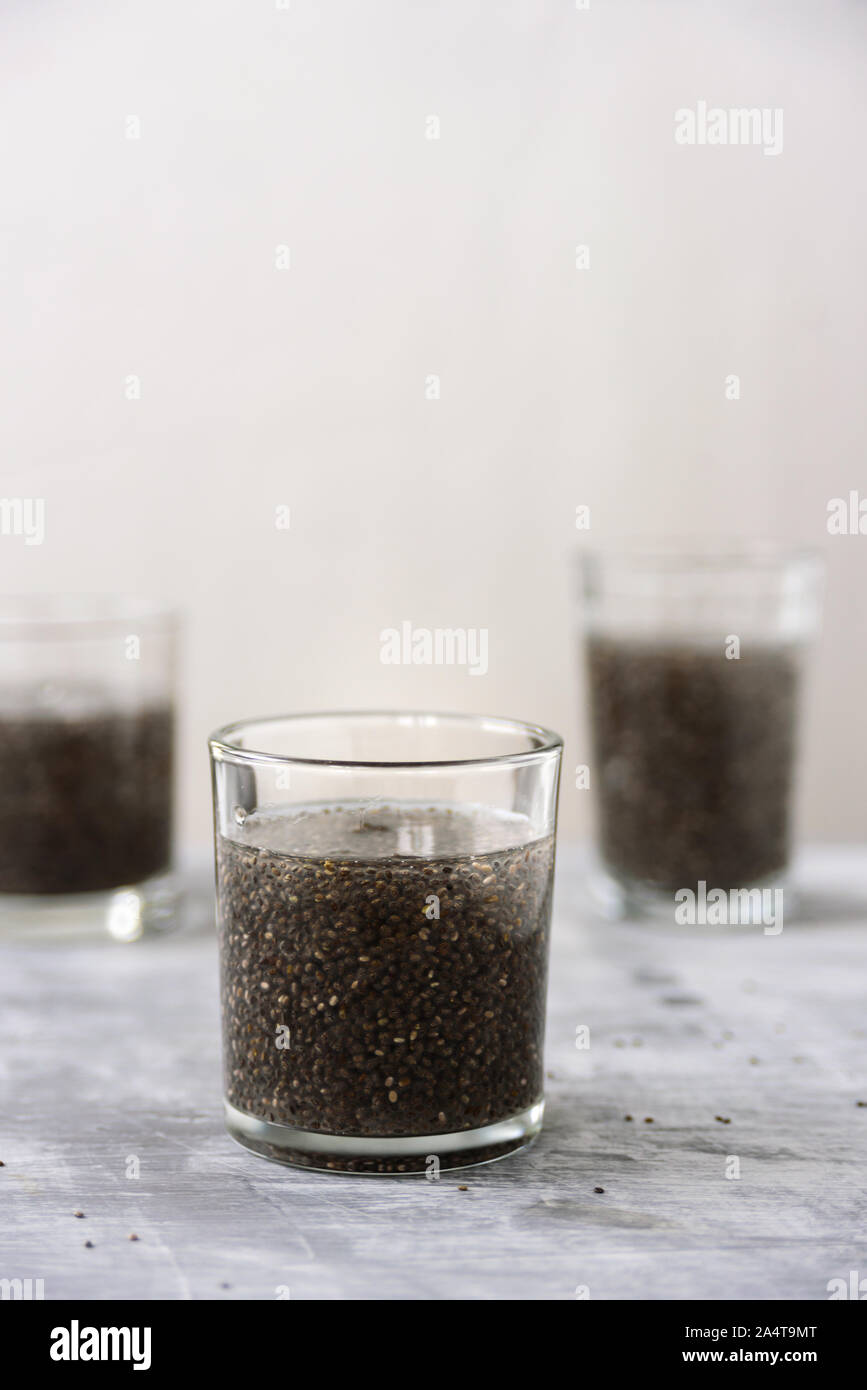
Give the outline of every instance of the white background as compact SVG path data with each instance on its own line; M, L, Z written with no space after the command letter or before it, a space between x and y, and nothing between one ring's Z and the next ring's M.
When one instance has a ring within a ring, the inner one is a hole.
M588 758L575 660L569 566L577 504L591 506L591 540L622 532L771 536L820 546L828 562L826 630L816 662L802 793L803 828L812 838L859 840L865 833L865 537L828 537L827 500L867 486L865 463L865 177L867 6L859 0L593 1L531 0L331 0L144 0L104 3L8 0L2 11L3 307L0 496L45 497L48 529L42 547L0 536L4 590L142 591L177 598L188 610L182 686L181 806L184 838L205 844L210 833L206 734L240 716L323 707L390 706L466 709L531 718L567 735L561 826L568 835L586 831L590 807L569 772ZM489 628L490 673L381 665L380 631L407 618L417 626ZM783 150L677 146L673 112L697 104L783 108ZM274 527L278 505L292 508L289 532ZM425 399L427 375L441 377L441 399ZM729 373L741 377L740 400L724 396ZM141 400L125 398L129 374L141 378ZM576 245L589 246L590 269L576 270ZM290 247L290 269L275 268L277 246ZM426 139L429 115L440 119L440 139ZM140 139L126 138L128 116L140 120Z

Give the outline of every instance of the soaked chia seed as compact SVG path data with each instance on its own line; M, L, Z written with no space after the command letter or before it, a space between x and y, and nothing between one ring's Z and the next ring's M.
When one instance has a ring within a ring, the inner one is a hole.
M588 642L588 668L600 842L605 865L619 880L670 892L705 880L709 887L726 889L756 885L780 875L788 863L799 668L797 648L782 646L743 647L739 659L727 659L722 649L698 644L653 644L593 635Z
M76 700L66 713L11 699L7 693L0 705L0 892L18 894L69 894L100 891L141 882L169 867L171 816L172 712L163 707L121 712L99 708L91 695Z
M291 817L253 813L237 829L237 841L218 837L217 848L226 1092L232 1106L257 1118L327 1135L374 1137L448 1134L491 1124L522 1111L542 1099L546 985L554 838L531 840L525 818L405 803L399 807L315 807ZM401 1171L411 1166L398 1161L335 1160L329 1156L293 1153L293 1161L358 1170Z

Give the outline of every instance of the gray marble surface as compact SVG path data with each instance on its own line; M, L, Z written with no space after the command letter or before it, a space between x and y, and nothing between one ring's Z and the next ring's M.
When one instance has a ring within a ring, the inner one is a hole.
M867 1138L865 1051L867 1044L867 854L854 849L815 851L804 863L803 919L771 937L757 928L715 929L595 921L584 906L580 855L561 852L553 949L548 1041L548 1108L544 1132L533 1149L490 1166L427 1180L323 1175L271 1165L235 1146L222 1132L216 943L207 926L132 945L0 945L2 1124L0 1131L0 1277L44 1279L45 1298L208 1298L573 1299L581 1288L593 1299L678 1298L826 1299L828 1280L867 1270L864 1179ZM590 1048L576 1049L576 1028L590 1028Z

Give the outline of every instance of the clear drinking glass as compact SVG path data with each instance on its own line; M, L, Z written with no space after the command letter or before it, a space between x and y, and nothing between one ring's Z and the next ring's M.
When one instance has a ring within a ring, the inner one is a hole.
M420 713L339 712L242 722L222 729L211 740L214 800L227 1126L235 1140L270 1159L322 1169L375 1173L428 1172L486 1162L528 1144L541 1129L547 969L561 739L542 728L501 719Z
M805 652L819 625L822 567L817 555L771 547L680 546L673 543L651 547L637 545L581 556L584 644L591 725L590 784L595 793L600 898L612 915L646 908L672 911L673 895L683 889L728 892L783 885L790 860L793 785L798 749L798 717Z
M53 931L107 934L124 941L172 925L175 900L171 861L174 660L176 624L173 613L160 604L134 599L44 596L0 599L0 928L32 938Z

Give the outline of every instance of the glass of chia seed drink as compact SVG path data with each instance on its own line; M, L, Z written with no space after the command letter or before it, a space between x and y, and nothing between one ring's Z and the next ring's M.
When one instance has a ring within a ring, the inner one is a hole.
M321 1169L375 1174L428 1173L487 1162L528 1145L541 1129L544 1101L543 1045L561 739L543 728L507 720L461 715L362 712L292 716L233 724L211 738L227 1127L236 1141L272 1160Z
M688 892L738 894L745 909L757 911L762 891L784 888L791 855L793 790L798 752L798 722L805 654L820 622L822 564L813 553L782 551L769 545L687 547L665 544L654 547L640 545L581 556L582 635L589 699L591 760L588 770L596 808L598 871L592 885L599 901L612 917L646 911L671 915Z
M0 930L6 936L105 935L123 942L173 925L176 894L170 867L172 816L173 696L176 619L171 609L149 601L105 597L37 596L0 599Z

